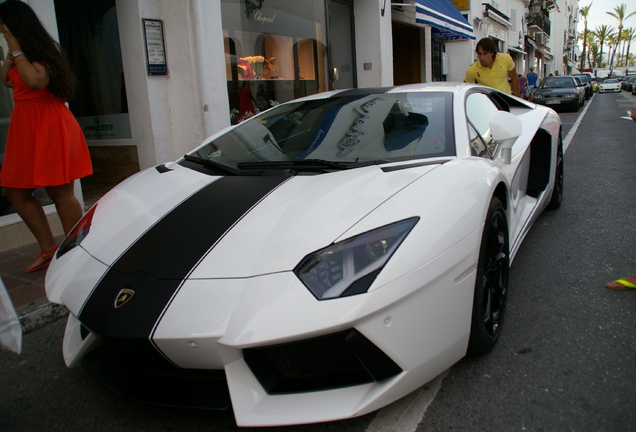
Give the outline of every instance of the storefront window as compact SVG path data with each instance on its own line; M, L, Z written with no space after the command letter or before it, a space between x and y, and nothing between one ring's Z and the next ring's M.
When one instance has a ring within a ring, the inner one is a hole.
M117 19L115 0L54 0L60 43L67 54L73 70L78 80L78 88L75 99L68 105L82 127L87 139L118 139L131 137Z
M326 90L325 9L324 0L298 0L294 1L280 0L222 0L222 14L226 60L226 73L230 104L230 116L233 125L279 103Z

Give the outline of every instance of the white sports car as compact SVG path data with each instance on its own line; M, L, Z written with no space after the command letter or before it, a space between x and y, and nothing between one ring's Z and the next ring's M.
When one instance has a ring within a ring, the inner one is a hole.
M621 92L621 83L616 79L606 79L601 83L599 87L599 91L600 93L607 92Z
M68 367L81 365L121 398L160 404L215 409L232 407L238 426L290 425L350 418L377 410L427 383L469 353L487 353L497 341L504 321L509 267L531 225L546 207L558 208L562 200L563 160L560 117L552 110L479 85L435 83L389 88L334 91L284 103L215 135L182 159L142 171L111 190L88 212L61 245L45 277L48 298L70 309L62 351Z

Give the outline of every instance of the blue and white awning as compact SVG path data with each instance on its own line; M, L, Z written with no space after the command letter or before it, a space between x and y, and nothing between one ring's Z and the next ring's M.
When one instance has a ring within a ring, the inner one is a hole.
M450 0L416 0L416 23L429 25L444 39L475 39L473 28Z

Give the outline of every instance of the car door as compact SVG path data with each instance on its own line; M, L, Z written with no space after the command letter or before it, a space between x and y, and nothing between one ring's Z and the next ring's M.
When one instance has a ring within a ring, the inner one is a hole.
M529 141L522 136L516 142L512 149L513 163L508 165L501 162L499 145L492 137L490 129L490 120L495 113L501 110L509 111L509 107L505 106L506 102L493 91L484 90L469 94L466 99L466 115L472 154L478 157L491 160L497 167L503 171L509 181L510 218L509 222L510 234L516 234L522 227L516 222L522 219L518 216L523 212L530 212L536 204L537 200L526 195L530 170L530 155L528 151ZM515 157L521 153L522 157Z
M585 85L580 77L576 76L574 76L575 83L578 96L579 105L583 105L585 100Z

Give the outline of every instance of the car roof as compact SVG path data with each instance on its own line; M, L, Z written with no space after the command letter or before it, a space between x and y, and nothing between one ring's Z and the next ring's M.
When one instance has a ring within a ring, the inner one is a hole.
M561 81L575 81L577 77L576 77L569 75L561 75L559 76L550 76L543 78L546 80L550 81L554 80Z

